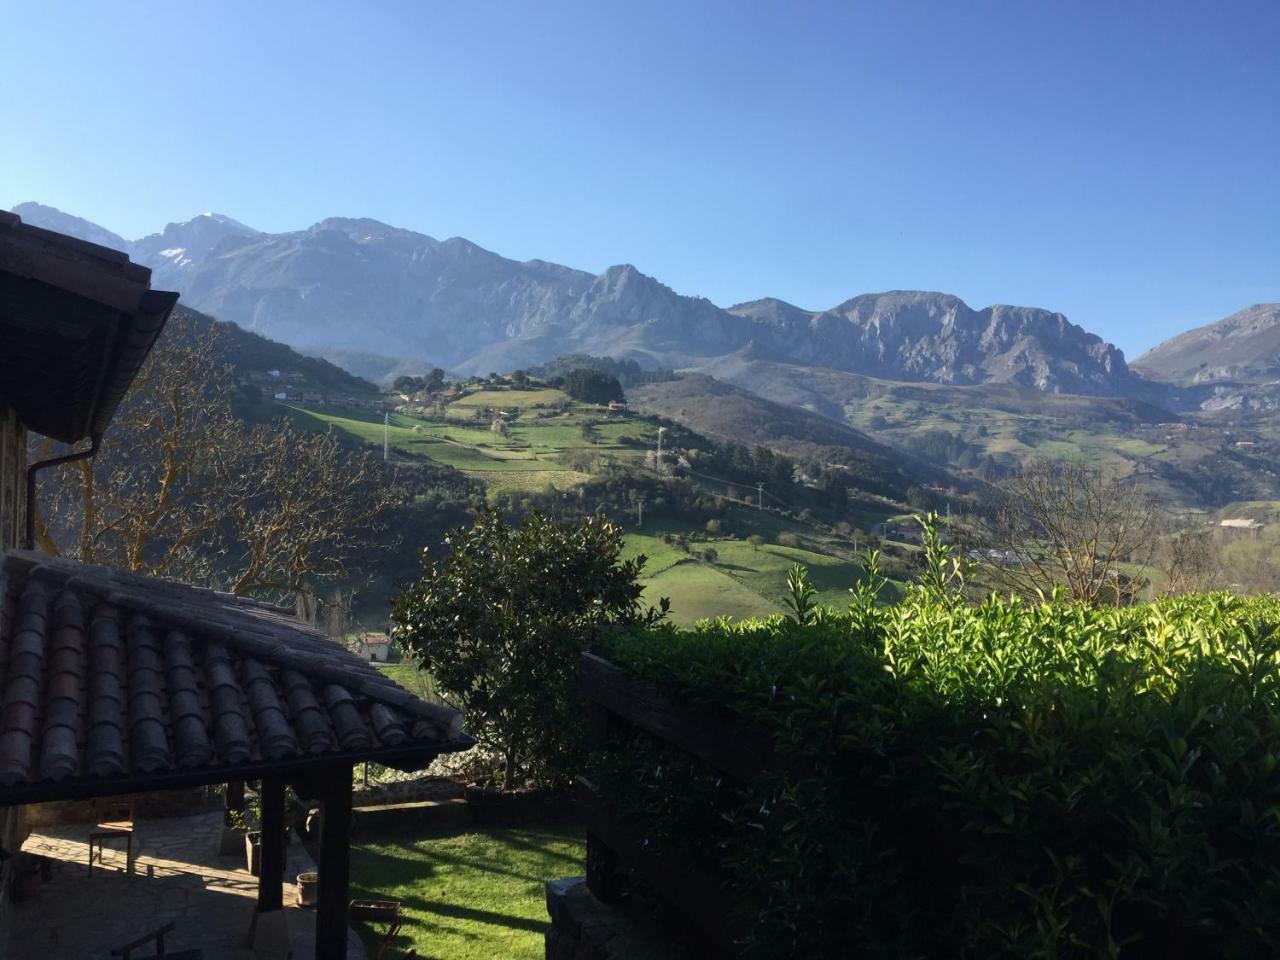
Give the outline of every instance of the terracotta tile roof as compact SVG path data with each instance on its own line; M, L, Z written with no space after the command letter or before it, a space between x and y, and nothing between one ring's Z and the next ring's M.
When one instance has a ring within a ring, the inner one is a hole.
M15 551L0 556L0 804L7 789L54 793L56 785L144 780L168 773L210 774L205 780L238 779L231 770L265 764L386 754L429 756L469 747L459 712L418 699L357 656L275 607L202 588L80 564L35 553Z

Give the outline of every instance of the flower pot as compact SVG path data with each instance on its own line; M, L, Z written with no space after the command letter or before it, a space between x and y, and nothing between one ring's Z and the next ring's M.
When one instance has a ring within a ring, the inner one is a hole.
M297 879L298 902L300 906L315 906L318 896L318 872L310 871L298 874Z
M261 831L249 831L244 835L246 856L246 866L251 875L260 877L261 869ZM287 861L288 832L282 838L282 862Z
M245 843L246 861L247 868L252 876L261 876L261 833L257 831L246 832L244 839Z
M349 918L374 923L391 923L398 919L401 902L397 900L375 900L355 899L350 901L349 908Z

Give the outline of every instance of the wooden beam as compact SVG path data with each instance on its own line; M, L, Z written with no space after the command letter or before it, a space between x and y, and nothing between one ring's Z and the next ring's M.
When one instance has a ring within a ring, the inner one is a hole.
M285 865L285 843L286 839L284 818L285 784L279 776L263 777L260 785L262 808L260 860L260 871L258 889L258 908L260 912L279 910L283 907L282 889Z
M346 960L347 954L349 890L350 840L352 816L352 764L346 763L330 767L321 785L321 835L316 926L316 960Z

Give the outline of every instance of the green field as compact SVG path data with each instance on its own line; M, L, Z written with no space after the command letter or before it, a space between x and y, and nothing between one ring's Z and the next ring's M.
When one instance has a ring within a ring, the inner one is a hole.
M646 556L643 578L645 602L655 606L661 596L671 599L671 620L679 625L690 625L701 619L729 614L739 619L781 613L787 573L794 564L805 565L822 604L843 608L848 602L848 591L858 580L862 571L856 562L810 549L766 543L757 548L746 540L729 538L689 543L689 553L652 535L629 533L624 557ZM709 562L700 556L709 547L716 551L716 559Z
M656 425L652 420L627 416L610 421L599 406L566 403L563 392L547 389L525 391L485 389L452 401L446 414L457 410L462 416L415 416L393 412L384 426L382 414L330 406L288 405L283 410L302 430L338 429L380 450L385 433L395 457L422 457L462 470L493 492L537 493L572 490L591 480L591 475L565 466L586 451L603 462L636 461L655 443ZM643 552L649 557L644 573L647 599L655 604L661 595L671 598L673 620L681 625L724 613L743 618L779 613L788 569L797 562L806 566L824 604L843 606L860 569L850 559L852 544L823 530L761 511L732 512L734 536L708 543L690 542L691 554L661 541L656 535L629 534L628 555ZM473 415L491 407L518 412L501 435ZM768 541L757 550L744 539L753 532ZM664 528L671 533L695 533L668 521ZM701 554L710 546L719 553L715 562L707 562Z
M506 409L531 407L540 405L547 406L564 403L569 399L562 390L551 388L539 388L527 390L482 390L472 393L453 401L450 407L473 407Z
M545 883L549 880L583 873L584 839L578 826L559 826L498 829L354 844L351 853L351 897L400 900L404 925L388 956L400 956L415 948L419 957L455 960L491 960L495 958L542 958L545 932L549 925L545 903ZM356 924L370 957L375 957L383 928Z
M645 579L643 600L656 607L661 597L669 598L671 605L670 620L679 626L689 626L700 620L729 615L739 619L768 616L782 611L781 606L767 600L730 576L711 565L691 560L685 560L654 577Z
M285 414L302 430L317 431L333 427L380 449L386 437L395 456L425 457L473 475L493 489L531 491L570 489L588 480L589 475L566 468L559 458L568 450L592 450L604 458L628 460L643 456L643 450L621 442L624 436L643 443L653 443L653 425L634 421L603 422L594 427L593 440L583 436L583 423L602 417L598 407L575 404L566 410L512 420L505 436L474 420L470 412L495 405L499 398L518 397L522 402L504 404L508 409L566 399L558 390L526 391L481 391L453 402L450 407L467 407L467 419L436 419L392 413L386 426L379 414L327 406L284 405Z

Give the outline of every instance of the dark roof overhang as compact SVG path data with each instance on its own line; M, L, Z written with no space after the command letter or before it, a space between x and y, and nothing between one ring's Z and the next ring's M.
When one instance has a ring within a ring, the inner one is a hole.
M13 408L26 427L68 444L87 438L100 438L164 326L179 294L150 290L150 270L130 261L127 254L22 223L18 216L0 211L0 403Z

